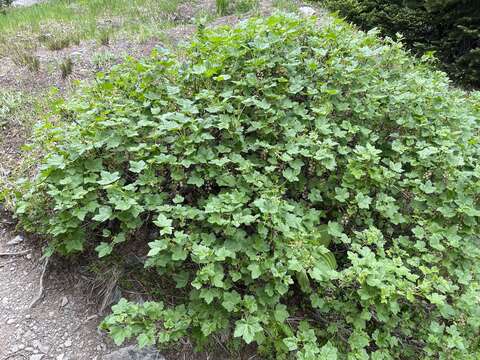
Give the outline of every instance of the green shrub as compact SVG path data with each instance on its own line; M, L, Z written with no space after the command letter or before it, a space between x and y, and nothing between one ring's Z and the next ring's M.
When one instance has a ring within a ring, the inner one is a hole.
M437 57L443 62L443 66L451 76L461 82L478 88L480 84L480 5L478 0L427 0L415 1L393 0L324 0L328 7L339 11L342 16L358 25L363 29L380 28L383 34L393 37L400 32L404 37L404 42L419 53L434 51Z
M201 346L215 338L230 339L238 347L244 342L257 344L259 352L276 359L479 359L480 300L479 199L480 180L479 143L480 93L467 94L449 87L446 75L408 56L399 43L356 31L338 20L320 31L314 20L279 14L265 19L253 19L232 28L203 29L179 57L159 49L150 58L115 66L109 75L100 74L96 82L61 111L65 126L44 125L52 131L42 138L46 155L37 177L18 202L17 213L26 228L46 234L50 239L50 250L68 254L96 248L100 257L119 256L132 248L150 270L156 272L156 301L136 304L121 299L102 325L118 343L135 336L141 345L173 343L186 336Z

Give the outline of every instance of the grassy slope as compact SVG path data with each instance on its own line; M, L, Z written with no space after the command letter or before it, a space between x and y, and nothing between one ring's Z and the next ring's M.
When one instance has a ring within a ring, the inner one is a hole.
M26 164L21 148L32 137L32 129L48 112L51 86L60 87L61 91L56 96L68 98L72 87L72 80L93 78L95 71L103 71L129 54L136 54L149 47L141 45L153 39L168 44L171 33L182 33L184 27L193 27L194 18L205 18L211 22L221 15L215 8L216 0L47 0L33 6L8 9L5 14L0 14L0 204L8 198L12 188L12 181L30 165ZM227 13L244 17L266 8L293 11L299 6L296 0L228 0ZM60 76L62 66L73 58L73 76ZM77 77L75 73L86 69L88 74Z
M74 47L84 40L95 39L99 49L94 55L98 57L107 53L102 45L102 37L108 36L107 42L113 39L128 39L135 43L160 35L163 30L175 26L172 19L179 4L187 2L183 0L51 0L28 7L11 8L4 14L0 15L0 205L11 190L13 179L31 165L25 163L20 147L28 141L34 126L47 112L50 87L61 82L64 90L70 87L71 79L59 80L59 69L62 64L54 64L60 56L69 57ZM32 79L30 86L28 81L10 81L13 79ZM68 97L69 91L62 91L61 96ZM43 49L43 55L38 56L39 49ZM62 55L57 50L62 50L66 55ZM119 58L125 54L114 54ZM78 69L79 64L73 64Z
M29 7L12 9L4 16L0 16L0 33L3 38L16 37L20 34L42 35L43 33L74 34L83 39L95 37L106 28L127 33L153 32L157 29L171 25L167 15L174 12L182 0L80 0L76 1L62 0L52 0Z

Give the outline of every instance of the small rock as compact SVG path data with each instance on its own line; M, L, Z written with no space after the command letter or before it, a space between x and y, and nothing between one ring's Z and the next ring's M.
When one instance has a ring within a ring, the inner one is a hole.
M49 346L43 344L39 341L38 340L34 340L32 343L33 346L41 352L45 354L47 354L49 350Z
M12 5L15 6L26 6L35 5L33 4L43 1L41 0L15 0Z
M70 339L66 341L65 340L64 345L66 347L70 347L72 345L72 341Z
M58 355L57 354L56 360L64 360L65 355L66 354L62 353Z
M7 241L7 245L11 246L19 244L23 242L24 240L24 239L21 235L17 235L17 236L8 242Z
M127 346L129 347L122 348L109 354L104 356L102 360L166 360L164 356L159 353L154 348L138 349L134 346Z
M65 296L64 296L61 301L61 305L60 305L62 308L66 306L68 303L68 298Z
M11 319L13 318L9 319L5 322L9 325L11 325L15 323L15 319Z
M299 11L303 16L308 17L312 16L317 12L311 7L307 6L303 6L299 8Z
M29 359L32 360L42 360L44 355L42 354L34 354L36 355L31 355Z

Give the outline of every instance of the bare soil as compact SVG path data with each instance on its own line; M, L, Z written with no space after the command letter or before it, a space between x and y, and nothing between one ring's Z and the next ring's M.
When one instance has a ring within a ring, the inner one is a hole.
M99 319L96 306L84 295L87 285L79 273L67 271L63 268L53 263L47 267L43 280L43 295L37 305L31 308L31 304L39 295L40 281L43 271L44 260L41 260L41 249L26 238L20 237L3 223L0 227L0 253L13 253L29 251L22 255L0 256L0 359L61 360L101 359L103 355L109 353L113 348L111 341L97 330ZM16 244L12 244L20 239L24 240Z

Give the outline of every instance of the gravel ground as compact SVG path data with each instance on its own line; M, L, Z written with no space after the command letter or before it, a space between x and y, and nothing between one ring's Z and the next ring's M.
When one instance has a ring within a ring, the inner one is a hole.
M99 319L95 305L87 301L81 279L52 265L48 267L44 277L44 296L34 307L30 307L33 300L37 298L40 287L40 280L43 270L43 262L40 258L40 250L35 250L31 241L10 231L2 226L0 230L0 254L22 252L28 250L26 254L15 256L0 255L0 359L57 360L74 360L101 359L103 355L111 352L112 346L109 339L97 331Z

